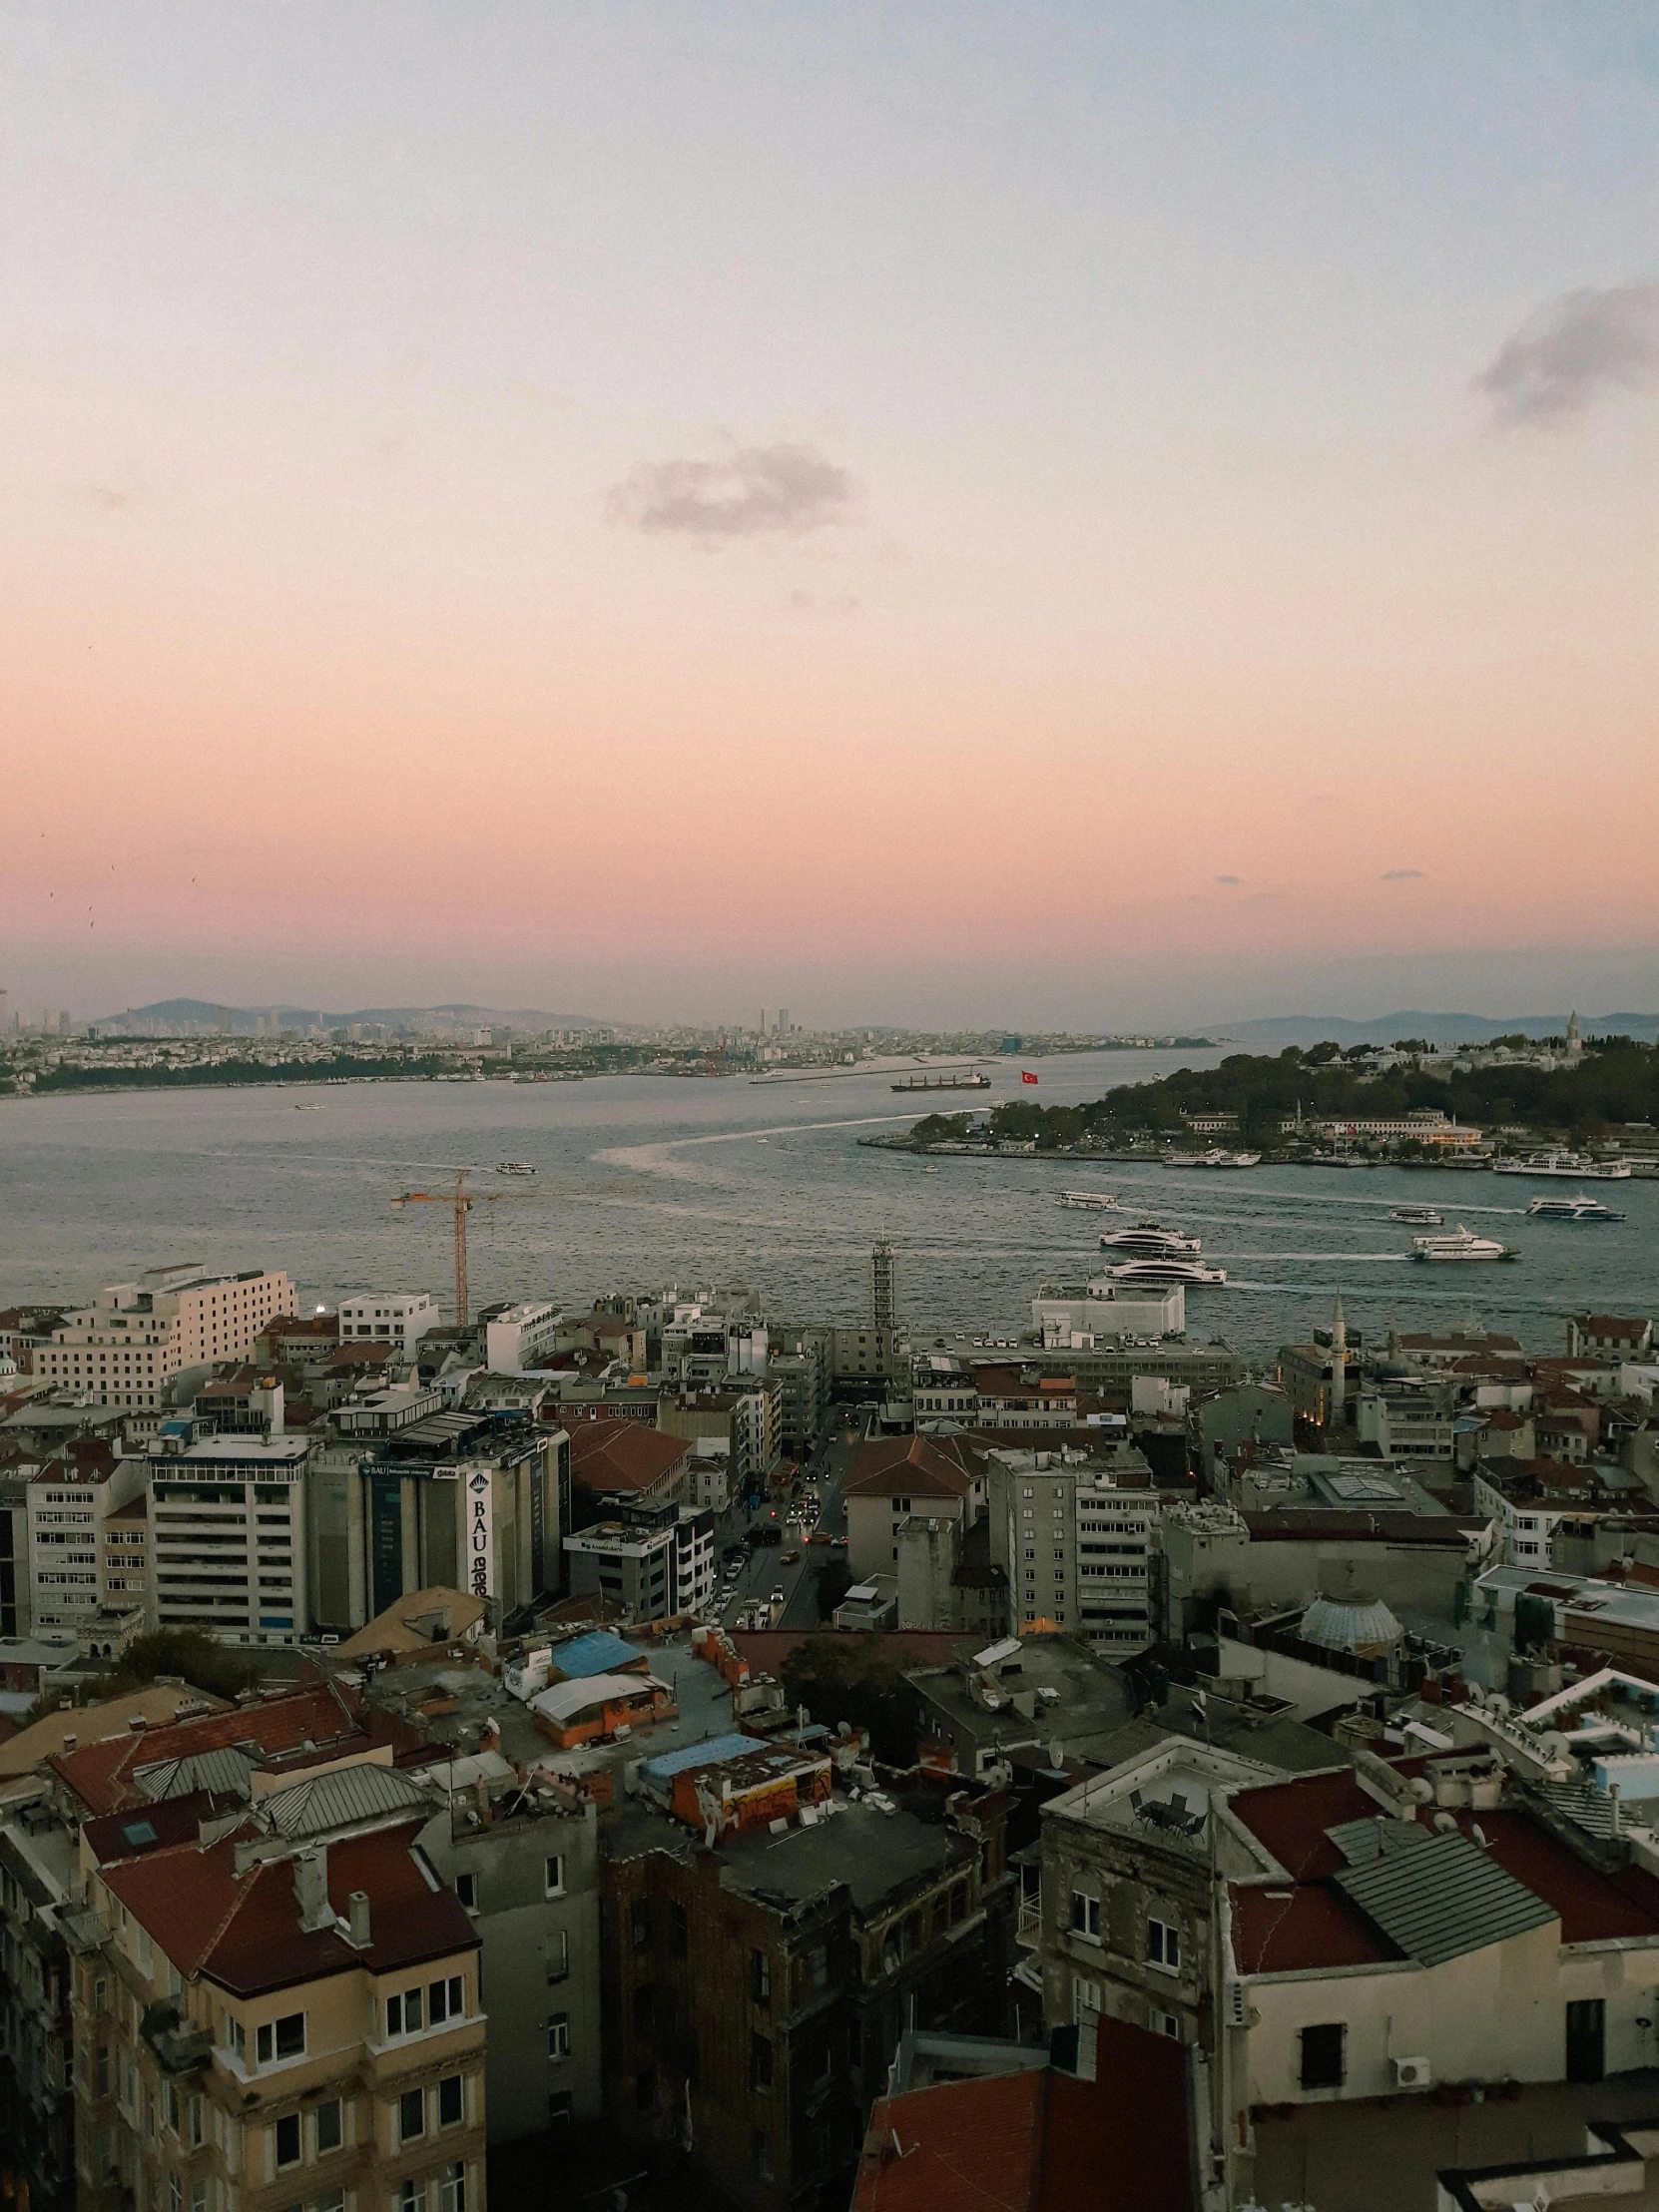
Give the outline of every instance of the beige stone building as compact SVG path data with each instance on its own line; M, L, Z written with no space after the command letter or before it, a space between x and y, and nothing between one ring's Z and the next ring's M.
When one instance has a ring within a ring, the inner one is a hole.
M229 1276L174 1272L156 1278L154 1288L135 1282L105 1288L91 1306L66 1313L48 1341L35 1351L35 1372L53 1387L70 1387L94 1403L141 1411L161 1408L172 1378L193 1367L245 1358L256 1340L276 1318L295 1312L294 1286L284 1271L256 1269Z
M65 1812L79 1812L79 1909L69 1917L78 2212L483 2212L485 2089L478 1938L470 1918L416 1845L432 1809L423 1791L390 1764L401 1733L317 1686L182 1725L61 1751L52 1764Z

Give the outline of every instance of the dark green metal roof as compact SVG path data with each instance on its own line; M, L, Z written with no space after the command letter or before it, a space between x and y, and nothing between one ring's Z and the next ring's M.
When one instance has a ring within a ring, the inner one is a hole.
M1557 1914L1459 1833L1428 1834L1415 1848L1389 1850L1352 1865L1333 1877L1338 1887L1397 1949L1421 1965L1432 1966L1555 1922Z
M1414 1822L1381 1814L1375 1817L1346 1822L1327 1829L1326 1834L1352 1866L1378 1858L1381 1852L1390 1852L1426 1842L1432 1832Z

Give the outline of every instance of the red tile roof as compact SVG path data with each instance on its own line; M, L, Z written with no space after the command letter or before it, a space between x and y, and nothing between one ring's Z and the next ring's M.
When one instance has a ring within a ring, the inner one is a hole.
M1190 2165L1185 2052L1179 2042L1115 2020L1098 2021L1096 2079L1088 2080L1047 2067L939 2083L876 2101L854 2189L851 2212L1192 2212L1196 2194Z
M1399 1955L1346 1901L1330 1880L1346 1862L1325 1831L1344 1822L1377 1817L1380 1806L1363 1790L1353 1769L1237 1793L1230 1810L1287 1871L1292 1882L1230 1885L1234 1947L1241 1971L1248 1973L1304 1970L1382 1961ZM1558 1916L1563 1943L1659 1938L1659 1880L1632 1866L1610 1877L1599 1873L1520 1809L1449 1810L1449 1817L1464 1836L1484 1847L1493 1860ZM1390 1761L1401 1775L1433 1775L1433 1760ZM1422 1820L1438 1818L1434 1808L1423 1808Z
M1344 1965L1356 1966L1397 1959L1401 1953L1373 1933L1338 1890L1319 1883L1272 1890L1236 1885L1231 1890L1233 1944L1239 1971L1246 1974L1297 1971Z
M977 1457L961 1438L935 1438L922 1433L909 1436L874 1440L857 1446L842 1486L843 1496L877 1495L894 1491L914 1495L964 1498L979 1467Z
M196 1841L202 1822L239 1810L239 1802L206 1792L194 1793L88 1820L80 1832L96 1864L100 1866Z
M131 1777L138 1768L234 1745L254 1745L268 1760L301 1752L306 1743L331 1746L333 1757L388 1742L396 1755L421 1743L415 1731L375 1706L361 1707L346 1693L316 1682L273 1698L160 1727L132 1732L54 1756L50 1764L91 1815L131 1810L149 1803Z
M104 1436L77 1436L66 1441L33 1479L38 1481L59 1484L76 1481L102 1482L108 1479L116 1469L118 1455L110 1441Z
M643 1420L601 1419L571 1424L571 1467L574 1477L591 1490L598 1492L648 1491L663 1483L690 1456L690 1440L662 1434Z
M327 1850L327 1894L335 1913L344 1921L352 1892L365 1891L370 1903L370 1946L356 1952L335 1930L302 1931L291 1859L261 1861L237 1875L235 1834L202 1851L192 1842L108 1866L102 1877L111 1893L152 1936L183 1975L202 1973L232 1992L244 1996L361 1967L377 1973L477 1947L478 1937L453 1893L431 1880L412 1849L420 1821L332 1843Z

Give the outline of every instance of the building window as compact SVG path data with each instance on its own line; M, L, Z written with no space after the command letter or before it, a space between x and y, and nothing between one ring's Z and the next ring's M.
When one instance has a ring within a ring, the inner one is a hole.
M750 1984L752 2001L759 2005L770 2005L771 1995L771 1963L769 1954L765 1950L757 1949L751 1952Z
M569 2090L551 2093L548 2098L548 2121L550 2129L569 2123L573 2117L573 2095Z
M433 2026L464 2017L465 2007L465 1985L463 1976L455 1975L431 1982L427 1989L427 2015L429 2024Z
M685 1907L677 1901L671 1901L669 1910L670 1916L670 1951L672 1956L682 1958L688 1956L689 1942L689 1924Z
M647 1899L636 1898L630 1903L630 1927L632 1946L637 1949L648 1946L651 1938L650 1903Z
M463 2119L464 2109L463 2077L458 2074L441 2078L438 2084L438 2126L444 2128L459 2125Z
M762 2130L755 2130L753 2138L753 2148L755 2168L758 2177L764 2180L769 2180L773 2177L768 2134Z
M1081 2025L1085 2013L1100 2014L1102 2007L1100 1982L1077 1975L1073 1983L1074 2020Z
M458 1901L467 1912L476 1912L479 1908L479 1879L476 1873L461 1873L456 1875L455 1890Z
M1177 2016L1154 2006L1149 2013L1149 2025L1153 2031L1173 2039L1181 2040L1180 2022Z
M273 2131L275 2143L275 2165L279 2170L298 2163L301 2155L300 2121L298 2113L280 2116L276 2122Z
M1345 2052L1346 2023L1327 2023L1303 2028L1300 2033L1301 2050L1300 2085L1305 2089L1334 2088L1343 2086L1346 2076Z
M757 2092L769 2092L773 2082L773 2046L770 2038L757 2032L751 2035L750 2062L750 2090Z
M402 2093L398 2101L399 2125L399 2140L404 2143L420 2138L425 2132L424 2092L419 2088Z
M1146 1961L1171 1972L1180 1971L1180 1941L1178 1929L1155 1918L1149 1917L1146 1930Z
M342 2143L342 2107L339 2099L335 2098L315 2107L314 2124L316 2154L322 2155L340 2148Z
M1101 1900L1080 1891L1073 1891L1071 1925L1073 1933L1095 1941L1101 1940Z
M419 1986L386 1998L386 2033L388 2039L420 2032L423 2022L423 1993Z
M561 2061L570 2057L569 2013L559 2012L549 2015L547 2022L547 2054L549 2059Z
M410 2177L402 2183L398 2199L398 2212L425 2212L425 2185L422 2179Z
M565 1856L560 1854L549 1856L545 1862L545 1885L544 1894L549 1898L565 1895Z
M297 2012L257 2027L257 2063L264 2065L304 2056L305 2047L305 2013Z
M567 1977L569 1969L569 1948L567 1932L561 1929L550 1932L543 1939L546 1982L551 1985L561 1982Z

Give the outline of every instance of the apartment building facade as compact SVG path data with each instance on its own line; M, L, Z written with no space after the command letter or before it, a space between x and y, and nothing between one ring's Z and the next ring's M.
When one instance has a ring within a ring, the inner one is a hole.
M70 1954L61 1926L75 1887L75 1855L72 1837L46 1802L43 1785L14 1796L0 1829L0 2198L23 2212L71 2212L75 2202L73 2047L69 1989Z
M744 2212L784 2212L789 2205L845 2203L866 2115L906 2027L977 2033L1000 2027L1011 1944L1014 1885L1003 1864L1005 1801L939 1787L936 1820L838 1798L776 1836L764 1822L699 1854L652 1838L615 1834L602 1875L606 2105L623 2135L644 2143L671 2135L689 2114L696 2156Z
M84 1877L97 1942L77 1959L73 1980L79 2212L483 2212L486 2105L477 1936L452 1892L431 1884L413 1853L417 1822L288 1850L277 1840L245 1829L204 1847L195 1833L173 1842L159 1823L114 1817L83 1828Z
M480 1971L498 2027L486 2049L488 2142L513 2142L601 2116L600 1940L598 1809L592 1802L559 1801L550 1790L526 1791L511 1777L493 1787L482 1781L461 1793L421 1831L420 1848L466 1912L480 1941Z
M49 1461L27 1484L28 1579L34 1632L68 1631L79 1635L99 1612L103 1601L101 1566L111 1552L111 1519L142 1493L144 1459L89 1450Z
M304 1436L214 1433L201 1422L181 1418L163 1423L149 1453L150 1615L158 1629L203 1626L224 1643L289 1646L310 1632L306 1468L311 1445Z
M295 1289L284 1270L250 1270L231 1276L172 1274L159 1277L155 1289L132 1283L105 1288L92 1305L65 1314L49 1341L34 1350L35 1370L53 1388L69 1388L96 1404L140 1411L160 1409L168 1403L168 1387L176 1376L199 1365L241 1359L275 1319L295 1312Z
M340 1342L367 1341L389 1342L402 1354L411 1353L422 1337L439 1325L440 1317L436 1302L429 1294L365 1292L341 1301L338 1310L338 1330Z
M1013 1627L1048 1618L1111 1656L1127 1656L1147 1646L1155 1636L1155 1577L1162 1505L1144 1456L1132 1445L1120 1444L1110 1452L1110 1465L1076 1451L996 1450L989 1455L991 1558L1006 1574Z

